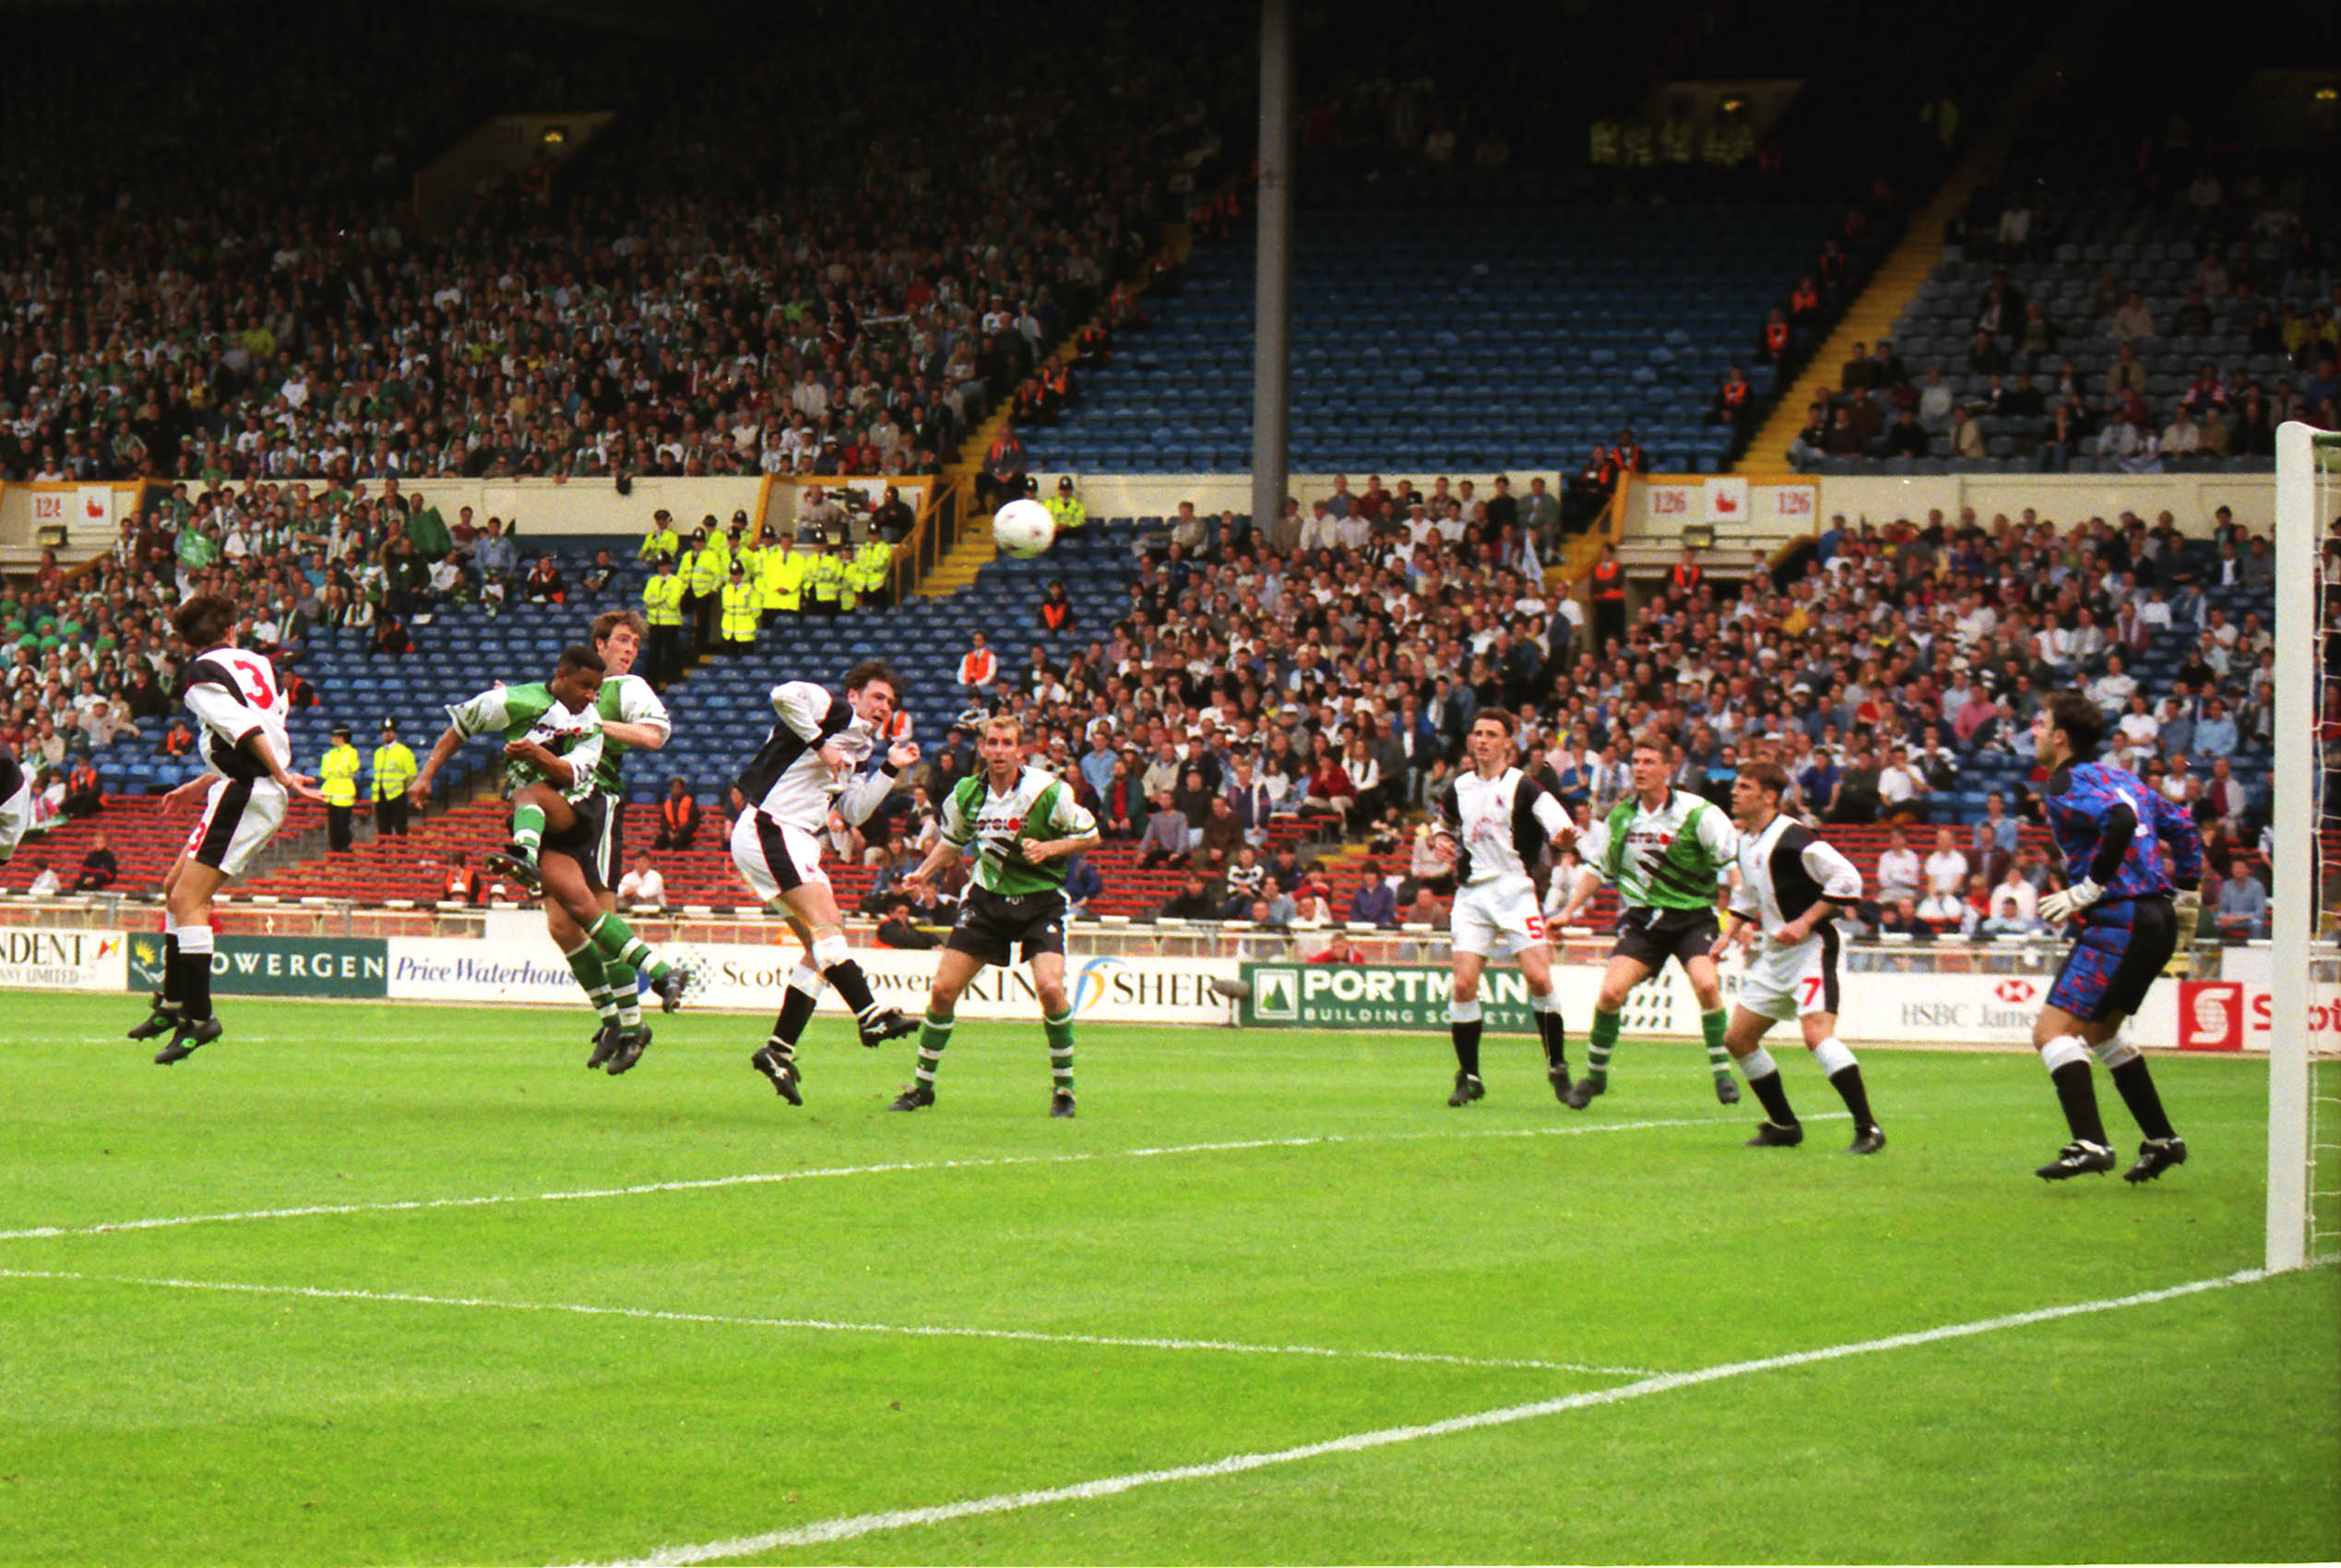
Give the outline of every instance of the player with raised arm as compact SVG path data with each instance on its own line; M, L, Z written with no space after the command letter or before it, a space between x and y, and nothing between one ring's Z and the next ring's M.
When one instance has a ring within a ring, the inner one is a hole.
M2099 708L2080 694L2056 695L2039 710L2033 726L2036 757L2051 773L2041 801L2050 832L2067 862L2068 886L2041 900L2041 918L2069 927L2074 941L2035 1024L2035 1044L2053 1080L2073 1139L2036 1174L2050 1182L2110 1170L2117 1161L2101 1122L2090 1065L2092 1051L2104 1063L2145 1138L2125 1179L2133 1183L2153 1180L2188 1156L2163 1107L2145 1059L2120 1032L2177 948L2173 885L2191 890L2199 880L2203 850L2192 819L2127 771L2097 760L2106 723Z
M1612 954L1603 977L1588 1040L1586 1072L1569 1091L1567 1104L1581 1111L1607 1088L1608 1064L1618 1044L1621 1014L1631 990L1672 959L1681 965L1701 1010L1701 1024L1717 1099L1728 1106L1741 1099L1725 1040L1728 1022L1712 947L1719 932L1716 908L1720 879L1737 854L1737 835L1722 811L1702 798L1670 787L1674 746L1663 733L1651 730L1635 740L1630 759L1633 790L1580 838L1581 871L1560 921L1565 924L1591 901L1602 881L1615 884L1622 901Z
M1872 1115L1857 1058L1835 1033L1839 994L1838 941L1833 921L1860 896L1861 874L1842 854L1779 808L1790 777L1778 764L1763 760L1741 767L1732 790L1732 814L1739 834L1738 883L1710 956L1721 961L1737 944L1748 943L1748 969L1727 1030L1726 1046L1767 1114L1747 1146L1793 1146L1803 1141L1803 1128L1789 1105L1777 1066L1761 1041L1775 1022L1798 1021L1812 1056L1848 1108L1856 1132L1848 1152L1867 1156L1883 1148L1886 1138Z
M472 735L501 733L512 796L514 841L493 860L556 904L607 964L619 963L648 976L666 1012L677 1010L691 978L687 966L667 961L600 902L605 802L595 778L605 738L598 706L605 671L602 657L588 646L564 647L550 680L516 686L497 685L446 709L450 720L408 790L418 811L427 804L437 774Z
M591 644L605 664L595 710L603 732L600 757L591 773L601 813L600 835L591 849L597 905L603 913L614 912L623 856L623 754L629 749L658 750L671 734L671 720L650 683L631 672L648 633L640 612L620 610L600 615L591 623ZM638 1062L651 1036L641 1016L637 976L630 966L608 960L558 900L547 900L544 907L548 930L597 1012L600 1023L587 1066L622 1075Z
M982 720L979 747L981 768L959 781L943 802L940 841L905 884L915 890L972 849L976 860L960 913L938 964L920 1036L914 1079L888 1107L909 1112L935 1103L934 1078L953 1028L957 1000L986 965L1006 966L1018 956L1028 964L1040 1006L1052 1077L1050 1115L1067 1118L1075 1114L1072 1009L1064 986L1066 900L1063 892L1067 861L1102 841L1096 822L1064 781L1025 761L1021 722L1011 716Z
M165 879L165 982L148 1019L128 1031L134 1040L172 1036L153 1059L159 1064L175 1063L224 1032L211 1004L212 906L220 888L242 872L281 826L289 800L321 801L311 778L289 771L291 749L286 729L289 704L267 659L235 647L236 608L223 596L199 595L183 603L172 617L175 631L194 654L181 679L181 697L202 728L208 773L169 792L166 813L200 793L206 798L202 816Z
M803 1103L795 1047L825 986L833 986L855 1016L862 1043L869 1048L908 1035L918 1027L899 1010L880 1005L849 947L834 890L821 864L820 840L833 803L855 825L867 820L892 792L897 773L919 761L919 747L907 740L891 747L877 769L855 776L893 726L900 681L885 662L868 659L849 670L842 697L816 683L790 682L773 687L769 695L777 722L736 782L745 805L733 822L730 847L736 868L763 904L778 901L804 951L790 978L772 1033L750 1062L792 1106Z
M1479 978L1491 955L1501 949L1515 956L1526 983L1553 1093L1564 1101L1572 1086L1565 1053L1566 1033L1551 979L1552 955L1531 873L1549 847L1564 848L1575 838L1575 827L1559 801L1514 765L1515 718L1501 707L1488 707L1475 717L1467 741L1472 766L1455 778L1433 804L1436 837L1454 858L1456 890L1450 911L1452 973L1448 1016L1457 1067L1448 1105L1460 1108L1485 1096L1479 1067L1482 1009L1479 998Z

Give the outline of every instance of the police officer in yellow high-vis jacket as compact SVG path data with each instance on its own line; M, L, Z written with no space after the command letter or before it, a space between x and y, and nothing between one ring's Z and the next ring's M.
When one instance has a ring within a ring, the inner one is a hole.
M646 677L655 685L663 686L680 672L683 655L685 585L671 558L662 559L643 590L643 608L649 629Z
M743 564L734 561L729 581L721 591L719 613L721 637L725 651L741 655L754 650L759 624L761 591L759 586L748 578Z
M1061 533L1079 529L1087 525L1087 508L1075 493L1075 481L1071 475L1060 477L1056 493L1044 503Z
M672 525L670 512L662 508L658 511L637 551L637 559L654 562L661 557L671 560L679 556L682 551L682 541Z
M729 580L730 551L711 514L694 534L695 548L686 555L686 606L696 621L696 647L704 649L715 640L722 586Z
M795 548L793 539L781 535L766 550L763 560L764 573L763 612L767 620L782 616L795 617L800 613L809 564L809 556Z
M318 767L318 786L327 807L328 848L330 852L348 852L351 848L353 814L362 760L351 742L351 731L347 725L338 725L332 731L333 744L321 758Z
M804 610L809 613L831 616L838 614L846 608L846 574L839 546L822 548L813 553L808 563L804 589Z
M765 548L751 537L743 533L735 536L730 546L732 563L743 568L749 588L760 603L763 581Z
M884 606L891 600L893 549L882 540L873 536L865 540L854 552L850 573L861 603Z
M399 741L394 722L386 717L381 729L381 743L374 752L372 787L377 837L407 837L409 803L408 791L419 770L411 750Z

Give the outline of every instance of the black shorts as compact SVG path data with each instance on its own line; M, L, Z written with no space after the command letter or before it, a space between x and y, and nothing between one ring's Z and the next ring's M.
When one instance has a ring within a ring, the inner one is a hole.
M1028 962L1043 953L1065 954L1066 901L1059 890L1012 897L1003 896L970 884L957 921L945 944L948 949L968 954L989 965L1008 965L1019 947L1021 961Z
M2131 1016L2141 1006L2152 984L2177 950L2178 930L2171 898L2166 896L2103 902L2088 910L2046 1000L2083 1022L2114 1022Z
M1693 956L1705 956L1721 932L1714 909L1681 909L1628 907L1620 915L1611 957L1626 957L1656 972L1670 958L1686 964Z
M610 875L616 868L614 838L615 819L610 797L598 790L571 802L576 820L567 831L546 834L541 842L540 854L560 853L573 860L582 870L588 889L597 894L615 885Z

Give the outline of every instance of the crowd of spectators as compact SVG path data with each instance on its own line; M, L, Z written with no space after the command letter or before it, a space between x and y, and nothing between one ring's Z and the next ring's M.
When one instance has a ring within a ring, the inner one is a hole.
M1139 564L1123 619L1061 659L1038 642L1018 658L974 645L961 667L967 708L920 778L930 800L973 766L974 723L990 713L1014 714L1114 839L1133 843L1141 864L1192 873L1170 914L1235 919L1306 885L1263 889L1268 821L1290 815L1373 849L1396 907L1336 911L1384 924L1440 896L1441 866L1409 824L1455 774L1472 714L1493 704L1519 717L1525 761L1582 818L1604 812L1627 790L1629 738L1655 726L1678 738L1677 784L1724 802L1740 763L1768 756L1791 771L1790 807L1834 825L1891 824L1935 841L1931 870L1913 849L1907 879L1883 876L1873 921L1993 932L2029 930L2059 868L2015 853L2015 825L2038 812L2027 790L1995 797L1972 825L1939 800L1959 791L1962 771L2029 772L2031 717L2047 695L2080 687L2108 712L2119 755L2197 817L2214 844L2247 859L2267 824L2268 800L2233 769L2269 741L2275 664L2258 613L2231 617L2205 590L2265 584L2265 542L2220 515L2206 568L2168 513L2057 524L2032 512L1849 528L1836 517L1800 555L1737 581L1681 571L1598 642L1575 596L1548 594L1517 505L1442 492L1435 511L1378 483L1308 501L1312 518L1337 500L1343 514L1329 541L1182 514ZM2127 666L2170 638L2186 649L2167 691L2142 691Z
M2332 220L2311 220L2254 186L2228 194L2208 174L2212 204L2200 211L2192 285L2181 304L2158 314L2114 267L2099 269L2081 319L2059 319L2010 276L2006 267L2053 246L2055 227L2039 196L2014 195L1991 231L1968 237L1968 254L2002 262L1970 299L1969 339L1958 353L1909 364L1889 341L1855 345L1831 389L1816 394L1788 457L1803 469L1831 457L1979 459L2004 455L2046 473L2080 468L2134 473L2216 470L2232 458L2273 458L2276 428L2289 419L2341 429L2341 279ZM2196 351L2181 388L2161 390L2146 359L2172 342ZM2080 368L2083 350L2109 354L2102 371ZM2202 348L2246 341L2249 359Z
M466 78L478 25L521 50L523 63L619 111L607 150L588 148L542 198L500 190L446 233L420 232L401 199L412 172L471 126L458 112L478 99L514 106L495 81L517 68L488 47L487 91L425 91L387 120L333 112L321 137L308 95L245 95L237 105L266 153L221 184L218 104L188 85L203 73L172 48L149 54L173 84L141 101L153 124L141 162L91 161L22 104L23 151L75 172L0 217L0 477L382 480L438 475L864 473L930 470L1150 253L1157 225L1181 210L1178 186L1219 157L1224 30L1201 12L1170 42L1104 15L1084 27L1031 26L1018 89L971 74L961 94L909 89L882 107L869 87L894 76L896 38L867 17L826 43L822 72L796 70L783 33L743 47L743 77L791 83L787 113L742 113L695 50L480 17L464 7L399 22L413 79ZM332 77L385 27L361 18L199 6L149 25L205 35L205 59L271 58L290 79ZM934 46L974 53L1019 18L992 12L918 17ZM1114 94L1061 94L1040 85L1074 71L1111 74ZM50 26L106 25L79 12Z

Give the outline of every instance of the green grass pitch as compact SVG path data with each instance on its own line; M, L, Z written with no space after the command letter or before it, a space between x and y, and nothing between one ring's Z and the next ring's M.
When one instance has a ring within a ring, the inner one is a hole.
M2062 1129L2038 1063L2009 1054L1863 1053L1890 1149L1851 1159L1840 1107L1800 1051L1778 1051L1812 1137L1798 1151L1745 1150L1752 1108L1719 1109L1695 1049L1628 1043L1609 1095L1582 1115L1555 1105L1526 1037L1490 1042L1486 1102L1451 1111L1443 1039L1091 1027L1081 1037L1079 1119L1052 1122L1039 1026L961 1025L932 1111L887 1115L910 1042L869 1053L825 1016L805 1043L808 1106L792 1111L745 1064L762 1020L683 1015L628 1077L587 1074L584 1015L225 1000L229 1038L169 1071L121 1039L135 1000L13 995L0 1087L0 1560L9 1563L612 1562L860 1518L849 1534L749 1552L766 1562L2056 1562L2335 1559L2341 1539L2341 1269L2309 1272L1884 1348L1874 1340L2222 1278L2260 1261L2266 1082L2258 1063L2188 1057L2155 1064L2193 1159L2157 1185L2034 1181ZM1079 1494L1053 1490L1323 1443L1318 1453ZM1868 1348L1675 1385L1650 1378L1841 1347ZM922 1522L904 1512L1004 1497L987 1511ZM1492 1410L1496 1425L1398 1431Z

